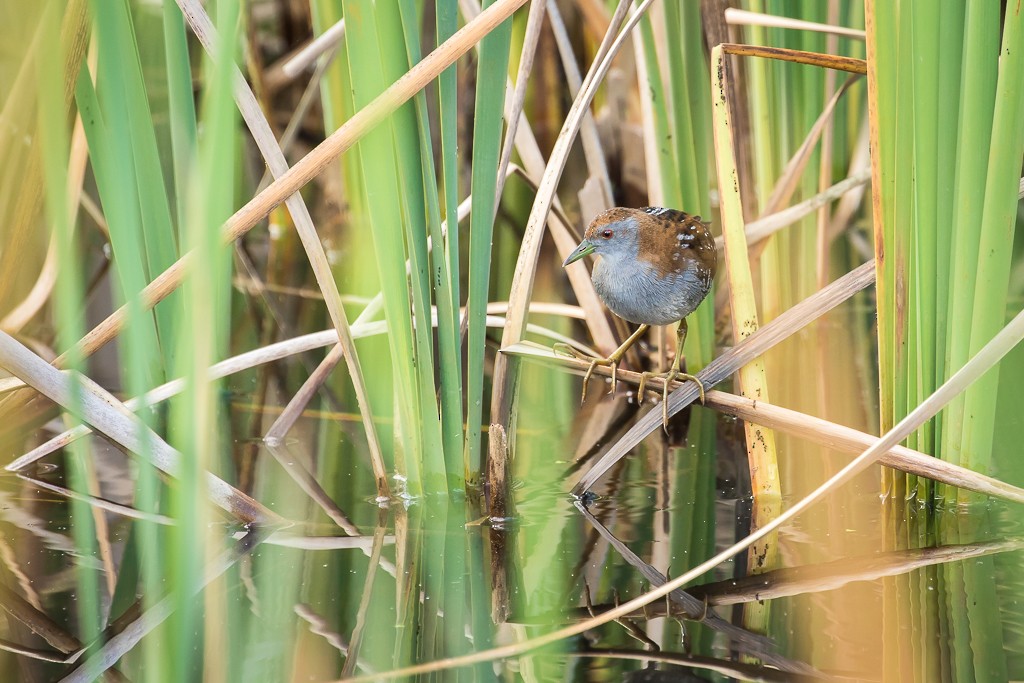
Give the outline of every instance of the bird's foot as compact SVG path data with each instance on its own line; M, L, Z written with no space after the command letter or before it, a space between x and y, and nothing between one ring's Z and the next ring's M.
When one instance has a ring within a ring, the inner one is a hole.
M581 404L585 402L589 382L596 367L601 366L611 368L611 388L609 393L614 393L617 385L617 377L618 359L608 358L597 358L589 357L590 365L583 379L583 385L581 397ZM588 356L582 359L587 360Z
M645 392L645 387L649 378L654 377L658 377L664 380L662 395L663 428L667 433L668 425L668 407L667 403L670 383L674 380L686 381L689 380L694 382L697 386L701 403L705 404L705 389L701 380L695 376L675 369L662 373L645 372L641 374L640 380L638 386L638 402L642 403Z
M595 368L599 366L611 367L611 378L612 382L611 393L614 393L617 385L617 370L619 359L614 357L602 358L593 357L583 353L569 345L564 343L555 343L552 348L553 352L557 355L561 355L573 357L590 363L590 364L584 376L581 400L581 404L585 401L589 382L593 375Z

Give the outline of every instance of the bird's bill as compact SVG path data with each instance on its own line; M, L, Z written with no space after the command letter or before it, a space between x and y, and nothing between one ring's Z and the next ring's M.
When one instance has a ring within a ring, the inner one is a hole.
M566 259L563 263L563 268L581 259L585 256L592 253L595 249L594 245L587 240L583 240L576 248Z

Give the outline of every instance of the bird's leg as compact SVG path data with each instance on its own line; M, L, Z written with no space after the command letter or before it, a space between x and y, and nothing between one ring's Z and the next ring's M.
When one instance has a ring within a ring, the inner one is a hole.
M606 358L597 358L586 356L566 345L558 345L560 349L553 349L557 352L567 350L569 354L577 358L590 361L590 365L584 376L581 403L585 400L588 384L597 366L611 366L611 377L612 381L611 392L615 391L617 380L617 367L622 358L631 346L649 329L649 325L642 325L632 334L611 354Z
M681 361L683 353L683 347L688 329L687 323L684 317L680 322L677 332L677 344L676 355L671 368L665 379L663 390L663 400L662 404L663 414L663 427L667 433L668 419L668 411L667 402L670 382L675 379L690 380L697 384L702 406L705 402L705 389L700 379L693 375L679 371Z
M676 354L670 370L666 373L656 373L644 372L641 376L638 388L638 398L642 403L646 382L649 377L660 376L664 378L662 407L663 415L663 427L667 432L668 420L668 411L667 402L669 390L669 385L674 379L691 380L697 384L701 402L705 403L705 392L703 384L696 376L686 373L680 372L680 366L682 357L683 347L688 330L685 318L680 321L677 332L677 343Z

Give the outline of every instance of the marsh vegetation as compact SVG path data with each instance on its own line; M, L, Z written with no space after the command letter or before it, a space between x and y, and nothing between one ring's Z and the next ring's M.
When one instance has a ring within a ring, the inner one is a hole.
M1023 316L1024 15L1014 2L805 0L387 0L43 0L0 5L4 37L0 68L0 439L6 475L0 479L0 669L8 680L527 680L774 680L999 681L1024 678L1024 587L1021 583ZM601 304L585 267L561 268L591 218L611 206L670 206L710 220L720 258L712 293L688 319L684 366L709 389L702 404L694 382L672 383L665 407L657 378L637 397L639 373L669 368L676 331L655 327L625 357L614 384L601 366L580 405L584 361L552 350L557 343L605 357L632 331Z

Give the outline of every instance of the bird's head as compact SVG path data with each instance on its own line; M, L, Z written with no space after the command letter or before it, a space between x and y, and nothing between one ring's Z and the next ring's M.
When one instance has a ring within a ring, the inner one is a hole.
M640 237L644 219L648 216L638 209L614 208L601 213L593 219L585 231L584 238L563 263L563 268L589 254L597 254L613 260L620 257L636 258L639 249Z

